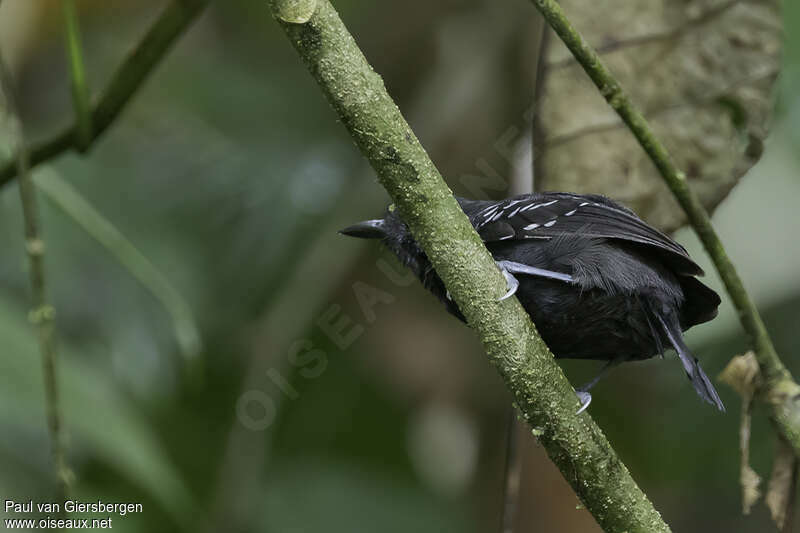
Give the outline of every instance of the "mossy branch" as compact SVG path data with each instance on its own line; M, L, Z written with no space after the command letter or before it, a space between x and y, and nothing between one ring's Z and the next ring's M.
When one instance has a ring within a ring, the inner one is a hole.
M800 457L800 404L796 401L800 394L800 388L780 359L757 309L751 299L711 222L710 217L697 196L689 188L685 174L676 167L666 149L653 133L646 120L619 83L605 66L596 51L588 44L571 24L556 0L531 0L549 25L564 43L610 105L618 114L636 138L651 160L687 215L690 222L712 260L730 296L743 327L752 343L764 382L763 395L771 409L771 417L796 454Z
M505 280L442 178L388 94L380 77L372 69L328 0L274 0L272 6L274 15L356 143L371 165L467 319L480 338L492 363L496 366L514 396L517 405L552 459L587 508L606 531L637 533L667 532L669 528L637 485L599 428L586 413L576 415L579 405L573 390L516 298L497 301L506 290Z
M208 0L172 0L135 48L119 66L102 92L96 104L92 107L90 116L91 132L88 144L81 141L80 125L75 123L44 141L26 147L31 167L58 156L67 150L79 148L86 151L99 138L116 119L150 73L176 40L186 29L208 3ZM10 182L17 174L16 165L13 159L0 164L0 186Z
M16 154L16 169L19 176L19 187L24 223L25 246L28 258L28 268L30 277L32 306L28 317L35 327L41 352L46 416L54 466L58 498L63 501L68 497L72 475L67 463L63 432L57 372L57 357L54 308L47 298L44 258L45 248L39 225L36 191L31 176L23 129L19 116L13 92L13 84L4 63L0 60L0 103L4 102L10 131L10 140Z

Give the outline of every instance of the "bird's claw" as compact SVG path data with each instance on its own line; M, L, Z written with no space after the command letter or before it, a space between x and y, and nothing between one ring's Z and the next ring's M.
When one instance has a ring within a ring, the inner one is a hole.
M507 281L508 291L498 300L501 301L508 298L517 292L519 285L519 281L515 278L514 274L519 274L557 280L569 283L575 283L573 276L560 272L548 270L533 266L506 260L496 261L497 266L503 273Z
M579 414L586 410L592 401L592 397L590 393L582 390L577 390L576 394L578 398L581 403L581 407L575 414Z
M515 294L519 286L519 282L514 275L509 272L502 264L498 263L498 265L506 280L507 284L507 292L503 296L498 299L498 301L502 301L510 297Z

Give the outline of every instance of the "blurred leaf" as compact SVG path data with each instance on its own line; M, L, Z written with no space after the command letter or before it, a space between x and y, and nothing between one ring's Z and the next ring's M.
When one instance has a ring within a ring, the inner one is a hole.
M767 493L765 500L774 521L779 529L783 530L789 517L788 524L791 524L791 515L796 486L797 470L797 459L792 448L783 438L779 438L778 446Z
M67 346L63 346L59 375L64 418L72 456L79 457L85 455L100 460L149 493L177 523L186 523L194 507L188 488L167 455L148 422L124 393L114 386L112 377L100 372ZM0 301L0 336L3 340L3 349L0 353L0 417L5 433L41 432L43 443L45 425L40 364L35 338L29 325L24 322L24 311L9 307L6 301ZM48 464L47 454L42 454L36 461L43 466ZM29 453L25 447L14 447L18 453ZM78 486L80 489L80 469L78 468Z
M164 308L171 317L176 339L188 368L199 368L197 359L202 346L199 332L190 307L181 294L163 274L114 225L99 212L74 188L49 166L45 166L37 170L35 180L37 186L47 198L108 251Z
M753 506L757 502L761 495L759 488L761 481L760 476L751 468L749 464L743 464L742 467L740 477L740 482L742 486L742 500L743 514L749 514Z
M565 11L590 44L598 49L612 72L642 110L708 209L716 207L748 169L760 158L773 104L771 93L780 68L782 29L778 0L747 2L712 0L663 0L656 2L628 2L624 0L605 0L591 4L571 0L562 2ZM685 224L685 217L639 145L558 39L551 34L548 38L546 72L538 106L540 158L537 163L537 187L541 190L561 190L604 193L627 203L651 223L670 230Z
M759 489L761 478L750 466L751 413L753 397L757 388L759 369L754 353L751 351L744 355L735 356L729 363L720 375L719 379L734 388L742 397L742 407L740 427L740 482L742 490L742 502L743 514L749 514L753 506L761 496Z
M719 380L727 384L736 390L743 398L749 402L754 395L758 384L759 369L754 352L750 351L745 354L733 357L726 367L719 375Z

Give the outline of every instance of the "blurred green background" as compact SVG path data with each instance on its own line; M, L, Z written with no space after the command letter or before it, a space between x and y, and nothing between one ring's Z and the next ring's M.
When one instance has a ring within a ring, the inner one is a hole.
M509 397L471 331L445 313L416 283L408 284L399 265L376 245L340 237L337 228L383 211L387 198L261 1L214 2L165 59L122 116L85 159L71 154L39 168L38 180L59 176L71 183L169 279L188 302L203 338L199 362L187 364L166 310L110 254L45 197L41 196L48 282L58 315L64 414L77 499L143 502L145 510L114 521L120 531L346 532L359 531L496 531L499 523ZM439 167L458 193L460 176L475 172L477 159L496 157L495 141L529 108L527 41L538 16L529 2L465 0L366 3L342 0L334 4ZM676 532L768 531L774 528L762 503L746 518L740 512L737 397L727 386L718 385L729 412L724 416L699 403L673 356L621 367L596 387L591 412L634 475ZM714 219L790 370L799 375L800 249L800 172L800 35L788 30L774 123L763 158L718 209ZM17 187L12 184L0 194L0 460L0 499L45 500L53 496L38 349L26 317L29 295ZM41 138L72 118L59 3L5 0L0 9L0 46L15 75L23 120L31 138ZM519 435L524 467L517 532L600 531L529 433ZM96 91L161 10L162 1L79 1L90 86ZM719 319L690 332L687 340L712 376L747 344L725 297ZM753 428L752 464L763 476L768 474L776 438L759 410ZM362 312L353 284L367 284L385 293L373 316ZM694 235L684 228L677 235L708 272L710 285L722 290ZM596 372L595 363L571 361L563 365L574 384ZM332 341L323 324L340 322L349 338ZM800 8L787 1L785 28L800 24ZM496 165L510 179L515 170Z

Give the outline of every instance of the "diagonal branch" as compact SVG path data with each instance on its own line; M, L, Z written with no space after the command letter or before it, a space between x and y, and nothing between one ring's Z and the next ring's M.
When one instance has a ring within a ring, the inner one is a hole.
M92 126L88 143L82 143L78 124L73 124L44 141L26 147L31 167L55 157L70 149L88 149L116 119L153 69L175 41L204 8L208 4L208 0L172 0L143 38L138 45L122 63L116 71L91 110L90 122ZM14 160L0 164L0 186L10 182L17 174Z
M451 192L388 94L380 77L372 69L328 0L272 0L273 13L353 139L372 166L461 310L483 343L490 361L496 366L515 398L516 404L548 453L587 508L606 531L626 531L630 533L668 532L669 528L637 485L599 428L587 414L576 414L578 403L573 390L516 298L498 302L505 289L505 282L489 253L455 200Z
M549 25L565 44L611 106L615 110L637 139L686 213L691 224L711 258L725 286L738 313L742 325L754 347L760 371L764 379L764 396L771 409L771 417L796 454L800 457L800 405L795 401L800 395L800 388L780 359L757 309L745 289L743 283L712 225L708 214L698 198L689 188L685 174L677 169L665 148L653 133L644 117L603 63L600 57L573 27L559 5L555 0L532 0Z

